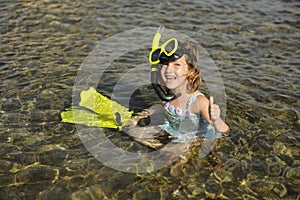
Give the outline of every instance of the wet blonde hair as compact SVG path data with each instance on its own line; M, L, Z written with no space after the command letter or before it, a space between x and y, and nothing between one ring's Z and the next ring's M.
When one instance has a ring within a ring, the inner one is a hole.
M202 81L201 78L201 74L199 70L199 61L200 51L197 44L195 42L189 41L180 41L180 42L183 46L189 53L188 54L186 53L185 52L184 57L188 65L188 72L185 76L188 82L187 87L188 92L191 93L196 91L199 90Z

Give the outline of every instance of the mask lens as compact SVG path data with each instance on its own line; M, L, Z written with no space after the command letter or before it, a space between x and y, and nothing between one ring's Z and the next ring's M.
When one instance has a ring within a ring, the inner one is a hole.
M169 54L174 50L175 46L175 42L176 41L172 40L170 42L166 44L165 49L166 53Z
M167 41L161 46L156 49L151 51L149 55L149 60L151 64L156 64L164 62L170 61L170 57L177 51L178 46L178 42L176 38L172 38ZM153 50L153 47L152 48ZM163 60L165 61L162 61Z
M151 58L152 62L154 62L158 60L159 60L161 49L159 48L160 49L156 49L152 54Z
M176 39L174 38L172 38L166 42L165 43L163 46L163 48L162 48L164 52L165 52L167 56L171 56L172 54L176 52L178 45L178 43Z

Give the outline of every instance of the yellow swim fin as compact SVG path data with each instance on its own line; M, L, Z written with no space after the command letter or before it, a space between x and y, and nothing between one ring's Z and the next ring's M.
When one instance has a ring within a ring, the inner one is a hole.
M134 111L128 111L128 109L114 101L113 101L99 93L95 89L91 87L88 91L82 91L80 95L81 99L79 105L82 107L74 107L68 108L63 112L61 114L62 122L82 124L89 126L96 126L104 128L117 128L122 129L123 126L127 125Z

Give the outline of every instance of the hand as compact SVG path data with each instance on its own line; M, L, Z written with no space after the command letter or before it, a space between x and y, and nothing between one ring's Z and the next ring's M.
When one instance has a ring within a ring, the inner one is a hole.
M214 100L213 97L210 97L209 102L209 108L210 118L212 122L213 122L220 118L220 112L221 114L220 107L216 104L214 104Z

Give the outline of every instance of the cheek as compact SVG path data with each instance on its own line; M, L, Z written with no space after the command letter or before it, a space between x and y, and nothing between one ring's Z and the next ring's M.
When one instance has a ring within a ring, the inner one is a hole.
M184 83L186 81L186 77L180 74L180 75L177 76L177 80L182 83Z
M177 72L178 72L182 71L182 67L180 66L175 66L177 65L173 66L173 70Z
M177 71L177 75L183 78L185 78L188 73L188 70L187 70L183 68L181 68L181 69Z
M166 70L166 66L165 65L161 68L160 72L162 76L164 74Z
M181 68L181 72L183 76L184 75L188 74L189 70L188 71L188 66L185 66Z

